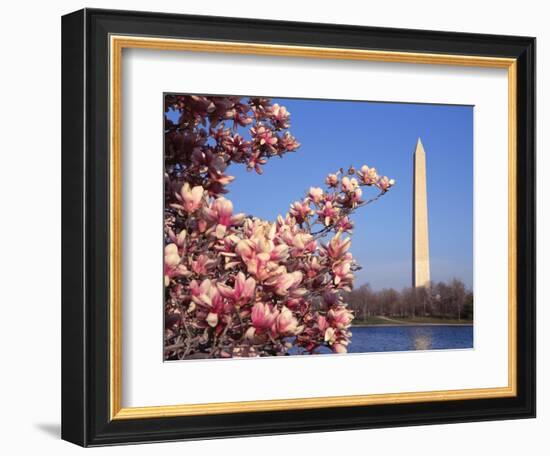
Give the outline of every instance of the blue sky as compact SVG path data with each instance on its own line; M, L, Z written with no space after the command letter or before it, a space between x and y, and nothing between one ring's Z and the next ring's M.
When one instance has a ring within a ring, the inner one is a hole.
M426 152L431 271L432 281L446 280L457 277L471 287L473 275L473 107L440 105L289 99L272 98L273 102L286 106L291 114L291 132L302 145L298 151L269 161L260 177L241 166L231 166L227 172L236 177L227 196L233 201L236 211L272 220L288 211L289 204L301 197L310 186L323 186L326 174L351 166L359 167L364 164L376 167L379 173L395 179L397 184L380 200L357 211L354 216L355 227L352 238L352 253L363 269L356 273L356 287L367 282L376 290L388 287L400 288L411 284L412 175L413 155L417 140L421 138ZM364 197L375 196L375 189L364 188Z

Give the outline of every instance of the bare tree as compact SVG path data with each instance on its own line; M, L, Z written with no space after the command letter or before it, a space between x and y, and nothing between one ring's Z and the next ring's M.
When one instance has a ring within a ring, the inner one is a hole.
M440 318L473 319L473 292L467 289L464 283L456 278L446 283L442 282L432 283L426 287L404 287L400 292L392 288L386 288L379 291L373 291L370 285L366 284L348 293L345 297L347 304L354 312L358 320L365 320L369 317L376 316L391 316L405 318L413 318L418 316Z
M462 308L463 310L465 300L466 292L465 286L463 282L455 278L451 282L450 286L452 299L457 317L458 320L461 320Z

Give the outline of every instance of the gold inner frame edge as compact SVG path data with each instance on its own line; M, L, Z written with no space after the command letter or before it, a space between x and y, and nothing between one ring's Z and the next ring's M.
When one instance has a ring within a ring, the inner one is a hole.
M517 290L516 286L517 248L517 197L516 193L517 171L517 59L477 56L381 51L374 50L265 44L111 35L109 44L110 76L109 100L110 104L110 298L109 306L110 322L110 415L112 420L203 415L230 413L304 409L422 402L510 397L517 395ZM193 404L185 404L165 406L122 407L122 258L121 254L122 210L121 203L122 181L121 108L122 80L121 76L122 52L124 48L278 56L329 59L479 67L492 68L504 68L508 70L508 305L508 385L504 387L360 395Z

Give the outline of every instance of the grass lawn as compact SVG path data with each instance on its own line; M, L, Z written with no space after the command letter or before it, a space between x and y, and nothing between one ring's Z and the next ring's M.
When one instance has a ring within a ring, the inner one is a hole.
M378 325L411 324L472 324L473 320L464 320L430 317L395 317L375 316L371 316L364 320L359 320L357 319L353 321L353 325Z
M386 324L390 324L390 322L389 321L378 316L377 316L366 317L368 318L365 320L354 319L352 325L371 325Z

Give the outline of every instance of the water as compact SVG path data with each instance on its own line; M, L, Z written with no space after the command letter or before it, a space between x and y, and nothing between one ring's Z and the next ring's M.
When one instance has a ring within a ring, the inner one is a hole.
M352 327L352 340L347 352L355 353L418 350L473 348L473 325L460 326L444 325L439 326L429 325L408 325L406 326L386 326Z
M403 325L401 326L385 326L351 327L352 338L347 353L386 352L420 350L455 349L473 348L473 325ZM318 352L322 353L331 353L330 349L322 347ZM296 354L296 349L290 349L289 354Z

